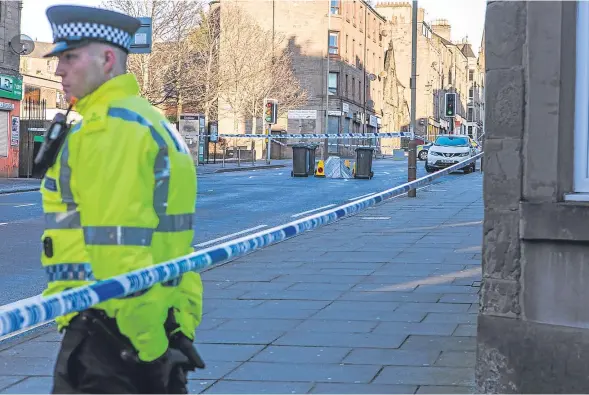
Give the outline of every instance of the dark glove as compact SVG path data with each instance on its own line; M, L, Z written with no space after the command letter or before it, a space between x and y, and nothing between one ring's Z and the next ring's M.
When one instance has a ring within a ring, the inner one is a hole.
M185 357L187 357L190 362L189 370L194 371L196 368L201 369L205 369L205 364L201 357L193 346L193 342L181 332L177 332L171 336L169 340L169 344L170 348L178 350L182 352Z
M169 393L169 387L171 379L175 376L177 371L184 371L192 365L188 358L180 351L173 348L169 348L164 355L151 362L140 362L141 369L144 373L144 379L148 382L145 387L150 389L149 393L160 394L164 394Z

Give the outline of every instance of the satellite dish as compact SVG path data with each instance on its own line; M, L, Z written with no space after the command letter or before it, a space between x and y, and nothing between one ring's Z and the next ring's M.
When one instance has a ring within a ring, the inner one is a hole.
M28 55L33 52L35 47L34 42L30 36L23 34L15 36L10 40L9 45L12 51L20 55Z
M368 79L371 81L377 80L376 79L376 75L371 73L371 74L368 75Z

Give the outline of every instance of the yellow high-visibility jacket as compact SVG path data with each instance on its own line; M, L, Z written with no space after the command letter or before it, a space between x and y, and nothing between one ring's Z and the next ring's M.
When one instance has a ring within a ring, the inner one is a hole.
M197 191L195 166L186 144L173 126L146 100L139 96L139 87L133 74L124 74L111 79L76 104L75 108L83 117L82 121L72 127L55 163L46 173L41 189L46 226L42 236L43 248L41 260L48 277L47 295L153 265L193 252L192 243L194 233L192 225ZM130 339L143 361L151 361L162 355L169 345L164 326L168 311L172 307L182 332L192 340L202 317L202 283L199 273L189 272L179 280L157 285L135 295L110 300L95 306L117 321L120 331ZM74 317L74 313L56 319L60 330Z

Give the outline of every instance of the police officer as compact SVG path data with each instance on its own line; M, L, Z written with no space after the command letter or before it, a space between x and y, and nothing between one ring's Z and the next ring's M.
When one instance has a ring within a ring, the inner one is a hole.
M63 139L47 136L37 161L43 176L41 191L46 224L42 238L43 248L41 261L48 277L47 295L157 264L192 252L193 227L196 193L196 174L193 160L185 143L174 127L140 95L136 77L126 73L126 62L131 40L141 23L136 19L113 11L87 7L58 5L47 10L56 46L46 57L56 56L59 60L56 75L60 76L66 99L75 103L74 109L82 116L82 121L67 129ZM192 343L202 315L202 283L199 274L190 271L179 279L156 285L132 295L103 302L84 312L56 318L58 329L65 332L55 367L52 393L186 393L186 372L200 366Z

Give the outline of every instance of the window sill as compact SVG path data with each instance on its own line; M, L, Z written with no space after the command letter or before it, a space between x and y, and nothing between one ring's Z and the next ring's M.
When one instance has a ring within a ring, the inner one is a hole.
M520 205L521 209L520 214L520 222L521 238L525 240L577 241L589 242L589 233L586 225L589 221L589 205L578 200L573 202L538 203L522 202Z
M567 202L589 202L589 193L570 193L564 195L564 200Z

